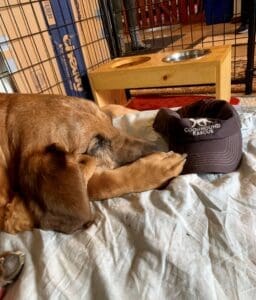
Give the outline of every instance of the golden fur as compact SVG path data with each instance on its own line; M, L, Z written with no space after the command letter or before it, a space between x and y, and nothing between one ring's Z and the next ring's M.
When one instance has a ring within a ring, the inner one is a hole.
M90 207L89 200L99 200L121 195L130 192L138 192L158 187L171 178L178 175L182 170L186 156L173 153L155 152L155 146L146 141L123 134L113 127L111 117L128 111L124 108L112 106L99 109L93 102L64 96L42 95L0 94L0 230L13 233L31 229L35 227L67 233L71 233L80 228L87 228L94 220Z

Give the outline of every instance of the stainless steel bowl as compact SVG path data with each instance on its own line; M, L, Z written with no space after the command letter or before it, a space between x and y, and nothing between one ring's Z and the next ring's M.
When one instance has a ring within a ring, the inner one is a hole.
M211 51L210 49L193 49L191 50L184 50L173 53L169 55L168 55L162 59L163 62L167 62L167 63L171 62L175 62L186 61L184 60L199 58L212 52Z

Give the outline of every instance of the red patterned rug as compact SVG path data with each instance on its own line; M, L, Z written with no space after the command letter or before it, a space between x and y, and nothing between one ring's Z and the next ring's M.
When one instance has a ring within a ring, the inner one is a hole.
M149 110L158 109L162 107L179 107L193 103L199 100L206 99L214 99L214 97L202 95L193 95L171 96L164 96L152 94L153 95L142 95L134 97L128 102L127 107L130 108L142 111L145 110ZM239 99L235 97L231 97L230 102L233 106L239 104Z

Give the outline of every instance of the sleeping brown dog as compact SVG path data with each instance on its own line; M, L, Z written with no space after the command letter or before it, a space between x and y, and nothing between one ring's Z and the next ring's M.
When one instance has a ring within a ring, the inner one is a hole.
M36 228L71 233L78 229L88 227L94 220L90 207L89 200L99 200L121 195L130 192L138 192L156 188L181 172L185 161L185 156L173 153L155 152L155 146L146 141L123 134L112 126L112 121L109 114L118 112L116 107L105 108L105 112L97 107L93 102L70 97L45 95L0 94L0 230L12 233Z

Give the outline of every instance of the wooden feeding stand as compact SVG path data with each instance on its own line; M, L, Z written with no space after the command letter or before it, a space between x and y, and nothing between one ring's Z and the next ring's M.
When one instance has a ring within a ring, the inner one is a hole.
M114 59L107 63L102 65L97 69L89 72L89 77L95 100L100 107L109 104L118 104L125 105L127 102L125 90L135 88L143 88L166 87L191 85L210 84L214 83L216 88L216 98L229 101L231 96L231 47L227 45L210 48L206 50L187 50L168 52L160 52L152 54L126 57Z

